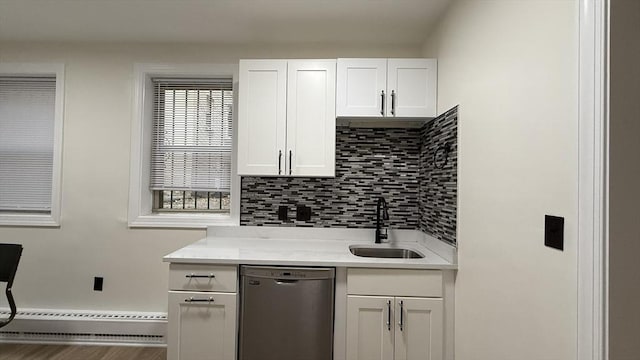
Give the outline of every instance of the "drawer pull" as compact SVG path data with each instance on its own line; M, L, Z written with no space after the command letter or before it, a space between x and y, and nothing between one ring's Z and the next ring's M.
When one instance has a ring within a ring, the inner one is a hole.
M199 275L192 273L187 275L186 274L186 278L206 278L210 279L215 278L215 276L214 274L204 275Z
M387 306L388 314L387 321L386 323L388 331L391 331L391 302L389 299L387 302Z
M210 303L214 302L214 301L213 297L205 298L197 298L192 297L185 299L186 304L187 303L198 302L206 302Z
M401 299L400 304L400 316L399 327L400 331L403 331L404 326L403 315L403 302Z

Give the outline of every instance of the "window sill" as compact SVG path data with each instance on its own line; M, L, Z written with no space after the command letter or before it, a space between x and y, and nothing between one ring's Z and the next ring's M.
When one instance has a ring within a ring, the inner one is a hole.
M173 213L169 214L154 214L141 215L129 221L129 227L134 228L184 228L205 229L209 226L239 226L239 220L230 215L208 214L177 214Z
M59 227L60 223L58 219L54 218L51 214L41 214L7 213L2 213L0 216L0 226L9 226L32 227Z

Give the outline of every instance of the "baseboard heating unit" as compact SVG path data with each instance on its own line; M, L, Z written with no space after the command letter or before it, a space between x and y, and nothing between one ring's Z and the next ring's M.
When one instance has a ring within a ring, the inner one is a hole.
M0 329L0 343L17 343L21 342L30 343L85 344L162 346L166 345L167 314L163 313L66 310L29 309L21 309L10 324ZM0 318L7 318L10 314L8 309L0 309Z

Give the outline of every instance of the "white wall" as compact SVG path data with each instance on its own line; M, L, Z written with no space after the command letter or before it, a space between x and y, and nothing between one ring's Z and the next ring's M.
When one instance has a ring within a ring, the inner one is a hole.
M14 294L20 308L97 309L137 311L166 311L168 266L160 261L163 255L205 236L204 230L133 229L127 227L131 122L134 63L235 63L241 58L308 58L420 56L420 50L406 48L315 45L280 47L263 46L241 47L206 45L92 45L0 43L0 62L60 62L66 64L66 79L63 160L62 226L58 229L0 227L0 242L22 243L25 248L14 286ZM105 276L104 291L95 293L92 289L94 276Z
M640 282L637 277L640 270L640 212L637 207L640 202L640 43L640 0L611 0L610 50L611 54L610 73L610 173L609 192L610 196L609 245L609 300L610 360L636 360L640 355L640 307Z
M576 358L577 320L577 144L578 4L576 0L455 0L445 16L425 44L424 55L439 58L438 108L440 112L460 103L459 132L459 269L456 281L456 360L568 360ZM544 214L565 216L565 251L561 252L544 246Z

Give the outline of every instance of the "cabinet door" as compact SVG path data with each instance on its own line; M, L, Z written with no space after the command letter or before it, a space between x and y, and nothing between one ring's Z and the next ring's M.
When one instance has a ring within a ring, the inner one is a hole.
M387 107L387 116L406 117L436 117L437 60L434 59L389 59L388 64L387 84L389 103Z
M337 64L337 116L349 117L352 116L381 117L385 115L385 111L384 107L387 105L389 96L385 96L387 87L387 59L338 59Z
M335 176L335 96L336 60L297 60L288 62L287 131L287 140L286 167L287 175L300 176Z
M443 360L443 302L441 298L415 298L397 297L395 300L395 320L396 324L395 339L395 360Z
M170 291L169 296L167 360L235 360L236 352L236 293L178 292Z
M347 360L393 360L394 353L393 346L394 336L393 311L394 297L358 296L349 295L347 298L347 338L346 340Z
M238 175L277 175L284 172L286 123L286 76L287 62L283 60L241 60L239 68L238 146Z

